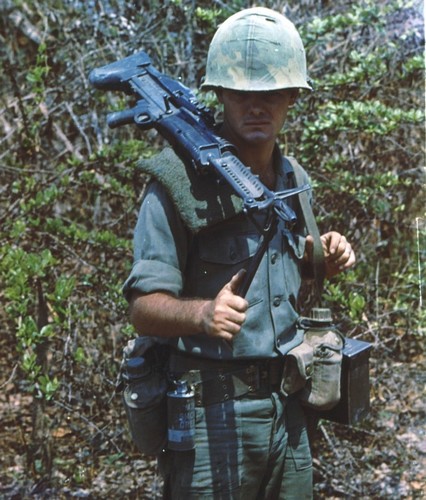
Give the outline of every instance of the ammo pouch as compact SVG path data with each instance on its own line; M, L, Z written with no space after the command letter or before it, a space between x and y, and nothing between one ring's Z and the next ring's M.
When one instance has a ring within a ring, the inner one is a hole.
M344 338L333 326L331 320L331 313L329 309L315 308L312 312L312 318L300 318L298 327L304 330L304 341L300 345L293 349L287 354L284 369L281 389L284 394L289 395L298 392L298 396L303 405L315 410L327 410L332 408L339 402L341 394L341 370L343 353Z
M141 453L149 455L159 454L165 446L167 441L167 407L166 394L169 386L166 372L168 356L168 346L157 343L153 339L146 337L140 337L129 342L123 351L122 378L124 385L123 400L132 439Z

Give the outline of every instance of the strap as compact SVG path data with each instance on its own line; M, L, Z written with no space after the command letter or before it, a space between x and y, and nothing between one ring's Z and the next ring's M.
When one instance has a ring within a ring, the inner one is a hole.
M308 196L306 191L298 194L301 209L307 230L308 234L313 237L313 266L314 276L317 288L318 299L320 302L325 275L325 269L324 254L318 228ZM293 157L286 157L293 167L294 171L296 186L304 185L303 169Z

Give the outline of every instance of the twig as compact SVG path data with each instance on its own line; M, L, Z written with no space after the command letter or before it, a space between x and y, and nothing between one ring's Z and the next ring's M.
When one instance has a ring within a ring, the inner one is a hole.
M423 306L422 293L423 284L422 281L421 256L420 241L420 235L419 220L424 220L419 217L416 217L416 229L417 257L418 273L418 277L419 299L419 311L421 311Z
M66 101L65 106L71 117L74 123L85 141L88 153L90 155L92 154L92 150L89 139L81 126L74 112L73 111L72 106L67 102Z
M2 388L6 386L8 384L14 379L15 375L18 365L19 364L15 364L15 366L13 368L10 376L5 382L0 385L0 388Z
M68 139L58 124L55 121L54 126L55 132L59 139L61 139L65 145L67 151L75 155L76 158L81 161L83 160L83 156L77 151L75 149L72 144Z
M26 37L32 41L38 46L41 42L42 38L37 28L28 20L26 16L21 13L17 8L9 16L10 21L12 22L16 29L20 30Z
M219 7L225 10L232 12L232 9L225 3L219 0L214 0L214 3L218 5L219 5Z
M342 458L340 454L335 447L333 443L326 430L322 424L320 424L319 427L327 442L334 453L339 460Z
M375 303L376 317L376 321L378 324L379 312L379 284L380 264L380 260L378 260L377 263L375 277L375 286L376 290L375 297Z
M92 264L91 264L84 259L75 252L72 248L67 245L57 237L54 235L50 233L41 233L45 236L52 239L55 243L61 246L80 262L82 264L86 266L95 271L97 271L97 267Z
M118 453L121 453L122 451L116 443L104 433L104 431L91 421L83 415L82 415L80 410L73 408L66 404L56 400L54 400L53 403L58 406L70 412L76 414L84 422L94 429L100 434L106 438L106 440L112 444Z

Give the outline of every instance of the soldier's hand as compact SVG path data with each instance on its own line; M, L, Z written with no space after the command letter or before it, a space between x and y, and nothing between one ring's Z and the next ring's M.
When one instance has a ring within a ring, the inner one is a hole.
M326 270L326 277L330 278L337 274L354 266L356 261L355 254L350 244L342 234L332 231L321 235L321 240L324 253ZM306 253L310 261L312 257L313 245L313 238L309 235L306 239Z
M351 245L347 240L346 237L337 232L332 231L321 235L321 240L324 252L327 278L331 277L354 266L356 261L356 257Z
M248 302L243 298L236 294L240 283L243 278L245 271L241 271L232 277L231 281L226 284L220 291L214 300L210 301L205 307L203 320L204 330L208 336L223 338L225 340L230 341L239 333L246 318L246 313L248 306Z

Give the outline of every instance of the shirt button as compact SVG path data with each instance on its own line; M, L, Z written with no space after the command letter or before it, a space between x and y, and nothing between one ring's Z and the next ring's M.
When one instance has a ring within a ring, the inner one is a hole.
M271 259L271 263L274 264L275 264L275 263L277 260L277 255L275 252L273 255L272 253Z
M273 301L273 304L276 308L277 307L279 306L281 302L281 298L279 297L275 297Z

